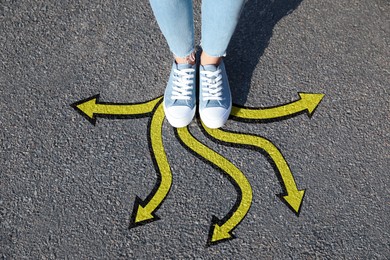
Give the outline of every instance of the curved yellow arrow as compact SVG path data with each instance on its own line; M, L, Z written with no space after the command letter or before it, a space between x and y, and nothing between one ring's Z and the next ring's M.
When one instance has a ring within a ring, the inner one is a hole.
M249 210L252 200L252 189L250 184L244 174L228 160L222 156L201 143L190 134L187 127L176 129L178 136L185 146L193 151L197 154L218 167L227 174L230 178L234 180L234 184L238 193L238 198L235 207L221 220L213 217L209 235L209 239L208 243L211 244L217 243L225 240L234 238L232 232L243 219Z
M156 108L149 125L149 139L154 163L158 172L158 180L153 190L143 202L138 196L134 204L131 220L130 228L145 224L159 219L160 218L154 214L158 209L169 192L172 182L172 175L163 145L162 134L162 128L164 117L164 113L162 103L159 103Z
M202 124L203 127L208 134L212 137L219 141L235 144L250 146L254 146L263 150L268 154L274 163L280 175L283 184L287 194L280 196L287 204L297 215L299 214L302 202L306 190L298 190L296 183L288 165L282 154L274 144L268 140L262 137L248 134L229 132L223 130L217 129L211 129Z
M310 117L314 112L317 107L324 96L324 94L304 93L299 93L300 99L296 101L287 104L274 107L264 108L248 108L242 107L235 105L232 108L231 115L233 118L253 120L266 120L279 119L284 117L288 117L306 111Z
M140 103L115 103L99 102L99 94L77 102L70 105L74 108L82 115L93 124L97 123L96 122L96 116L109 117L121 117L138 116L147 115L152 112L157 103L162 99L162 97L158 97L152 100L146 102Z

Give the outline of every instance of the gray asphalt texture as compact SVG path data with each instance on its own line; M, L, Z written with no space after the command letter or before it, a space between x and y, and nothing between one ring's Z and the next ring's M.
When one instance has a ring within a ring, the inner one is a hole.
M195 122L189 126L195 136L230 160L244 172L253 187L253 203L247 216L233 232L238 238L206 248L206 243L212 214L221 218L232 208L237 195L230 181L209 165L190 154L180 145L167 121L163 125L163 138L174 179L170 193L157 213L161 220L129 230L128 225L135 197L145 198L154 186L156 177L147 142L147 118L120 120L98 119L95 127L70 107L72 103L99 93L103 102L143 102L162 95L173 59L155 21L147 1L13 1L1 0L0 5L0 141L0 186L0 258L5 259L182 259L186 258L215 259L387 259L390 255L390 83L390 27L390 1L326 0L268 0L248 2L232 40L225 60L235 103L255 107L275 106L296 100L299 92L324 93L324 98L312 118L302 115L283 121L268 123L246 123L229 120L224 129L261 135L272 141L281 151L289 164L299 189L307 189L300 216L294 215L275 195L282 191L274 170L265 157L255 151L219 145L204 137ZM200 1L195 1L196 38L199 43L200 15Z

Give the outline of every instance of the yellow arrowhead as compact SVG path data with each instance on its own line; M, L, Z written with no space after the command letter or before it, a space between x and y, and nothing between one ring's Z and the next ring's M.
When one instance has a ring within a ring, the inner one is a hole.
M96 96L89 99L84 102L77 105L76 106L79 110L83 112L85 115L92 119L93 119L93 116L96 109Z
M140 205L139 204L137 211L135 219L135 224L138 223L145 221L151 220L155 218L154 217L150 211L146 208L145 208Z
M136 197L132 214L130 221L130 225L129 228L134 228L151 222L156 221L160 219L158 216L156 216L154 212L157 210L155 206L155 205L150 206L150 201L143 201L138 197Z
M234 237L229 233L230 229L229 231L230 228L226 228L224 225L220 226L217 224L215 224L213 232L211 239L211 243L215 243L220 241L222 240L231 239Z
M300 98L301 96L302 107L306 108L308 112L309 116L311 116L314 111L317 107L324 96L324 94L308 93L299 93Z
M283 198L290 206L295 212L297 214L298 214L302 203L303 198L305 194L305 190L298 190L290 192L287 194L289 195L283 196Z

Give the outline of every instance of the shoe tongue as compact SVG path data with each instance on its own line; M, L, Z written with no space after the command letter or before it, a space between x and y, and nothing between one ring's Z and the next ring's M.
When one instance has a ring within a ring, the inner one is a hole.
M204 70L213 72L217 70L217 66L211 64L209 65L205 65L203 66Z
M179 70L188 69L193 67L193 65L184 63L185 64L177 64L177 69Z

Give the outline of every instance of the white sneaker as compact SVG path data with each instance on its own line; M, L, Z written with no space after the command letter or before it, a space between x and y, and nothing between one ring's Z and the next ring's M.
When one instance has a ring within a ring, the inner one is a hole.
M228 79L223 61L222 60L218 66L212 65L206 65L204 66L200 65L199 72L200 79L199 94L199 111L202 122L209 128L220 128L225 124L230 114L232 106L231 94Z
M186 64L178 64L174 61L173 63L170 75L164 95L164 99L163 104L165 115L170 124L174 127L178 128L187 126L192 120L195 114L196 108L196 92L195 85L196 65Z

